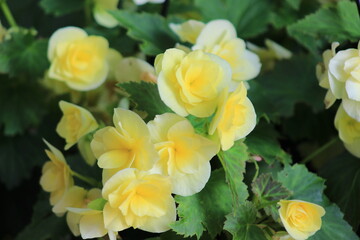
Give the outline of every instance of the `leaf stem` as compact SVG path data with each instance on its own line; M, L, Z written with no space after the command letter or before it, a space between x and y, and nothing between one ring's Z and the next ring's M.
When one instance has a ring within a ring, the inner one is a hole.
M0 0L0 5L3 12L7 21L8 21L8 24L12 27L16 27L18 26L8 6L6 2L6 0Z
M71 169L71 174L75 177L76 177L81 180L95 187L101 187L101 184L94 179L92 178L86 177L72 170Z
M337 137L335 138L334 138L329 141L315 151L313 152L301 161L300 163L305 164L307 163L317 156L323 152L339 140L338 139Z
M253 161L253 162L255 166L256 171L252 181L253 182L256 180L259 174L259 168L258 164L256 160Z
M162 6L161 13L162 16L165 17L166 17L168 13L169 3L170 5L170 0L165 0L165 1Z

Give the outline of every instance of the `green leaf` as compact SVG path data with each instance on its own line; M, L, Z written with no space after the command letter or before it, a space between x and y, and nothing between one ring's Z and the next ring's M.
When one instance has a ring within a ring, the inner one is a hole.
M360 192L360 163L359 159L353 156L347 152L339 156L328 161L324 167L320 171L320 175L324 177L327 181L327 188L325 192L330 199L336 203L345 214L345 218L353 227L356 232L359 228L360 222L359 216L360 216L359 194Z
M280 221L277 206L277 202L282 199L286 199L292 195L292 193L279 182L273 179L272 175L269 173L267 174L263 174L258 177L252 184L252 191L255 195L257 200L258 200L261 207L263 207L267 215L271 215L275 221Z
M250 154L257 155L263 158L268 164L272 164L276 161L279 161L283 163L291 163L292 161L291 156L282 149L278 141L279 135L272 125L264 121L260 121L257 125L253 132L248 135L245 141L246 145L248 146L248 150Z
M176 196L175 199L178 204L178 212L179 220L169 226L176 232L187 237L196 235L198 240L206 229L212 238L213 238L222 231L224 220L225 222L225 215L230 212L232 203L231 198L231 193L225 181L224 172L220 169L212 171L210 179L203 190L198 193L188 197Z
M102 211L104 207L107 202L108 201L102 198L97 198L99 199L96 199L88 203L87 207L94 210Z
M286 1L291 7L295 9L299 9L301 1L302 0L286 0Z
M169 27L166 19L157 14L141 13L130 12L122 10L115 11L111 11L111 13L119 22L122 26L128 29L128 35L133 38L142 42L140 46L143 53L154 56L158 54L163 53L166 49L174 47L176 42L178 42L177 36L173 33Z
M226 177L226 180L230 187L232 194L234 203L238 203L243 202L247 199L249 195L248 193L246 184L243 182L244 178L245 168L246 162L249 158L247 150L247 146L241 141L236 141L233 147L226 151L220 151L218 154L219 157L224 169Z
M205 118L199 118L192 115L188 115L186 118L190 121L195 130L196 133L206 137L210 136L208 134L208 132L209 126L211 122L212 118L212 116Z
M73 12L78 11L84 8L85 2L84 0L40 0L40 5L47 14L51 14L56 16L60 16L68 14Z
M0 71L9 73L10 77L17 76L21 76L30 77L35 80L39 77L42 77L45 71L49 67L49 63L47 57L47 40L41 39L37 40L31 31L18 30L13 32L10 39L7 40L0 44Z
M293 56L293 58L289 60L278 62L273 71L268 72L253 80L249 83L251 87L248 92L249 97L254 105L258 115L265 114L270 117L271 120L276 121L281 117L288 117L293 115L295 104L300 103L305 103L312 107L315 112L323 109L323 97L322 90L318 85L315 72L315 66L318 60L308 54L307 56L301 55L299 56ZM272 104L268 104L270 100Z
M296 39L301 44L313 53L317 54L319 50L323 48L326 43L330 43L336 41L342 42L347 41L357 41L360 37L360 17L358 13L356 3L345 0L339 2L335 7L323 7L313 14L308 15L303 19L291 25L287 28L289 35Z
M266 0L259 1L245 0L240 1L236 0L212 0L210 5L208 0L195 0L195 4L198 8L202 14L205 21L208 21L216 19L227 19L232 22L237 30L238 34L241 38L249 38L254 37L266 31L267 29L267 24L269 20L270 13L269 9L270 5L270 1Z
M136 109L144 111L148 113L147 120L152 120L157 115L162 114L168 112L172 112L171 109L166 106L161 99L159 95L158 89L156 84L148 83L143 81L139 83L135 82L131 82L121 83L117 85L122 88L128 93L130 94L130 99L137 104Z
M255 224L257 212L255 205L251 202L246 201L245 203L235 205L233 212L226 216L226 221L224 227L224 229L230 232L233 236L233 240L265 240L267 239L262 229Z

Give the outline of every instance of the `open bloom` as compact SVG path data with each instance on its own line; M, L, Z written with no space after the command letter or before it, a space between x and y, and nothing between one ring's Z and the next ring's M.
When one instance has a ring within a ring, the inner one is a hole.
M193 44L195 43L197 38L202 30L205 26L206 25L202 22L194 20L189 20L181 24L178 24L170 23L169 26L173 32L174 32L180 37L181 41L188 42Z
M111 171L104 171L104 181L106 179L119 170L127 168L135 168L146 171L153 167L153 165L159 157L151 140L149 131L144 121L135 113L129 110L118 108L114 109L114 115L113 120L115 127L106 127L97 131L94 135L91 145L92 150L95 156L98 160L98 167Z
M109 179L105 184L102 192L103 196L108 202L103 209L104 215L105 228L114 231L120 231L132 227L151 232L163 232L170 229L169 224L176 220L176 213L175 202L171 194L171 182L167 177L157 174L149 174L148 172L140 171L136 169L129 168L118 172Z
M71 147L78 142L80 138L93 131L97 129L98 125L95 119L89 111L84 108L68 102L64 101L60 101L59 104L60 108L63 113L63 115L60 121L57 126L56 130L58 134L66 140L65 151Z
M155 74L155 70L154 67L145 61L141 59L133 57L127 57L123 59L117 64L117 68L115 76L116 76L116 80L121 83L130 81L137 82L145 81L146 82L156 83L157 82Z
M210 177L211 169L209 161L219 151L219 146L212 141L195 133L192 125L187 119L172 113L166 113L161 115L157 115L154 120L148 123L151 135L156 148L159 153L160 157L152 171L164 175L170 176L173 187L173 193L184 196L192 195L202 190Z
M155 67L158 74L158 87L160 96L164 103L180 116L186 116L189 114L199 117L206 117L211 116L215 110L221 94L228 86L231 80L231 70L229 64L224 60L212 54L207 54L200 50L194 51L187 54L183 51L178 49L168 49L164 54L158 55L155 61Z
M46 162L43 166L42 171L42 175L40 179L40 184L44 191L50 192L50 204L54 205L59 202L65 193L74 183L69 166L68 166L64 157L62 153L48 142L44 140L46 144L50 150L45 150L46 153L50 160Z
M93 12L95 21L100 25L108 28L112 28L118 25L118 21L109 13L108 14L108 10L116 10L119 0L96 0L94 1L94 5Z
M360 41L357 49L353 49L353 48L341 51L338 52L329 62L329 78L330 88L332 92L337 99L343 99L342 103L345 110L350 116L360 122Z
M351 153L356 156L360 158L360 122L355 119L354 119L347 114L343 107L343 105L340 105L335 117L335 126L339 133L339 137L344 143L345 148Z
M252 79L260 73L261 65L258 56L246 49L245 43L242 39L238 38L234 26L227 20L214 20L207 23L197 38L196 43L191 49L195 50L199 49L216 55L227 61L230 65L232 70L232 79L237 82L239 81Z
M290 236L296 240L304 240L311 236L321 228L322 223L321 218L325 213L324 208L316 204L299 200L280 200L279 204L280 206L279 212L281 220L286 230L290 235Z
M246 137L254 128L256 124L256 114L253 106L251 102L247 97L247 91L243 83L240 83L236 90L228 95L223 96L223 101L220 101L218 109L210 125L209 130L209 134L212 135L216 132L220 140L221 144L222 150L227 150L232 147L235 141L242 138Z
M57 30L50 38L48 49L48 59L50 60L51 64L48 74L52 78L66 83L70 88L81 91L85 91L97 88L99 86L104 82L108 74L109 70L107 59L108 49L109 51L108 42L105 38L98 36L88 36L86 32L80 28L74 27L66 27Z

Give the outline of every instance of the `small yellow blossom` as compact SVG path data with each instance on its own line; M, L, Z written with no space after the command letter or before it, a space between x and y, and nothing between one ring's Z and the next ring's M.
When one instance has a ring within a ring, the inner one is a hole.
M344 143L344 145L349 152L358 157L360 157L360 122L359 122L355 119L354 119L347 114L343 107L343 105L340 105L335 117L335 126L339 133L340 140L341 139Z
M227 150L232 147L235 141L245 137L253 130L256 124L256 114L253 106L251 102L247 97L247 91L243 83L240 83L236 90L228 95L223 97L223 101L220 101L218 109L210 125L209 130L209 134L212 135L216 132L220 139L222 150Z
M118 25L118 21L107 11L112 10L116 10L119 0L94 0L94 5L93 12L95 21L100 25L108 28L112 28Z
M50 60L51 64L49 72L49 76L54 79L65 82L70 88L81 91L85 91L97 88L99 86L104 82L108 74L109 70L107 59L108 50L109 52L108 42L105 38L98 36L88 36L86 32L80 28L74 27L67 27L56 30L50 38L48 49L48 59Z
M147 82L156 83L157 79L156 81L155 71L154 67L145 61L141 59L133 57L128 57L123 59L118 63L115 76L116 76L116 80L121 83L126 82L132 81L133 82L139 82L143 81Z
M105 228L114 231L121 231L130 227L137 228L147 231L156 233L166 231L170 229L169 224L176 220L176 211L175 202L171 194L172 190L170 178L157 174L152 174L132 168L128 168L118 172L109 179L105 184L102 192L103 196L108 202L103 209L104 215Z
M345 50L340 51L335 54L335 56L330 59L329 64L329 80L330 88L334 96L338 99L343 99L342 103L345 110L350 116L360 122L360 41L357 49L352 48Z
M115 108L114 113L113 122L116 127L106 127L97 131L94 135L91 145L92 150L95 156L98 160L98 167L111 171L104 171L106 177L102 180L104 181L110 176L119 170L132 167L145 171L151 169L159 157L151 140L149 131L144 121L135 113L129 110L119 108Z
M91 140L88 135L83 137L78 141L78 148L81 155L85 161L85 162L91 166L95 165L96 159L91 149L90 142L91 144Z
M200 50L217 55L225 60L230 64L232 71L232 80L237 82L254 78L259 74L261 68L261 64L258 56L252 52L246 49L245 41L237 37L236 31L232 23L227 20L213 20L206 24L197 38L196 43L192 48L194 50Z
M157 115L154 120L149 122L148 125L152 139L159 154L160 158L155 165L152 171L170 177L173 187L173 193L184 196L188 196L201 191L209 179L211 171L211 167L209 162L214 155L218 152L220 146L212 141L195 133L192 125L187 119L172 113L166 113L161 115Z
M52 210L57 216L62 216L66 213L67 209L65 208L70 207L80 207L83 205L84 199L87 193L87 192L84 188L77 186L72 186L65 192L63 196L54 206Z
M50 150L45 150L47 155L50 160L43 165L42 171L42 175L40 179L40 184L44 191L50 192L50 204L54 205L59 202L65 193L74 183L73 179L71 175L71 171L62 153L48 142L44 140L44 141Z
M317 232L321 227L322 223L321 218L325 213L324 208L316 204L299 200L280 200L279 204L280 206L279 212L281 220L286 230L290 235L290 236L296 240L304 240L308 238Z
M194 51L187 54L183 51L178 49L168 49L164 54L158 55L155 61L155 68L158 75L158 87L161 99L168 106L176 113L181 116L186 116L189 114L199 117L207 117L212 115L215 110L222 92L228 87L231 80L231 70L229 64L221 58L214 55L205 53L200 50Z
M173 32L174 32L180 37L181 41L190 43L195 44L196 40L198 37L200 33L205 26L206 25L202 22L194 20L189 20L181 24L178 24L170 23L169 26Z
M60 108L63 112L63 116L57 126L56 130L58 134L66 140L65 151L71 147L78 142L80 138L93 131L97 129L98 125L96 121L92 115L89 111L81 107L71 103L64 101L60 101L59 104Z

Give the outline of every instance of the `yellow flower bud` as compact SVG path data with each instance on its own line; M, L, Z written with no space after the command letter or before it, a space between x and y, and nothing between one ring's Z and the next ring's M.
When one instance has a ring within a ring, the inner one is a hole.
M108 28L112 28L118 25L118 21L107 11L112 10L116 10L119 0L96 0L94 1L94 5L93 12L95 21L100 25Z
M286 230L290 235L290 236L296 240L304 240L308 238L317 232L321 227L322 223L321 218L325 213L324 208L316 204L299 200L280 200L279 204L280 206L279 212L281 220Z
M80 138L93 131L97 129L98 125L96 121L92 115L89 111L81 107L71 103L64 101L60 101L59 104L60 108L63 112L63 116L57 126L56 130L58 134L66 140L65 151L71 147L78 142Z
M178 49L168 49L164 54L158 55L155 61L155 67L158 74L158 85L160 96L164 103L180 116L186 116L189 114L199 117L208 117L215 111L221 92L229 85L231 78L231 70L229 64L222 59L212 54L207 54L200 50L191 52L187 54L183 51Z
M201 191L209 179L211 171L211 167L209 162L214 155L218 152L220 146L210 140L195 133L192 125L187 119L172 113L166 113L161 115L157 115L154 120L149 122L148 125L152 139L161 158L156 163L152 171L170 177L173 187L173 193L184 196L188 196Z
M195 43L197 38L202 30L205 26L206 25L202 22L194 20L189 20L181 24L176 24L170 23L169 26L173 32L174 32L180 37L181 41L185 42L189 42L193 44Z
M85 91L97 88L99 86L104 82L109 72L109 68L107 60L107 56L109 49L108 42L105 38L98 36L88 36L84 30L76 27L65 27L58 30L50 37L48 51L48 59L50 60L51 64L49 71L49 76L54 79L65 82L70 88L81 91Z
M175 202L171 194L172 190L170 179L158 174L149 174L148 172L140 171L136 169L129 168L118 172L109 179L105 184L102 191L103 197L109 202L103 207L105 227L113 231L121 231L130 227L138 228L150 232L163 232L170 229L169 224L176 220L176 213Z
M210 125L209 130L209 134L212 135L216 132L220 140L221 144L222 150L227 150L232 147L235 141L245 137L253 130L256 124L256 114L253 106L251 102L247 97L247 91L243 83L240 83L236 90L228 95L224 94L223 100L219 102L219 106L217 111Z
M51 151L45 150L46 153L50 160L43 165L42 171L42 175L40 179L40 184L44 191L50 192L50 204L54 205L59 202L65 193L74 183L74 181L71 175L71 171L62 153L48 142L44 140L44 141Z

